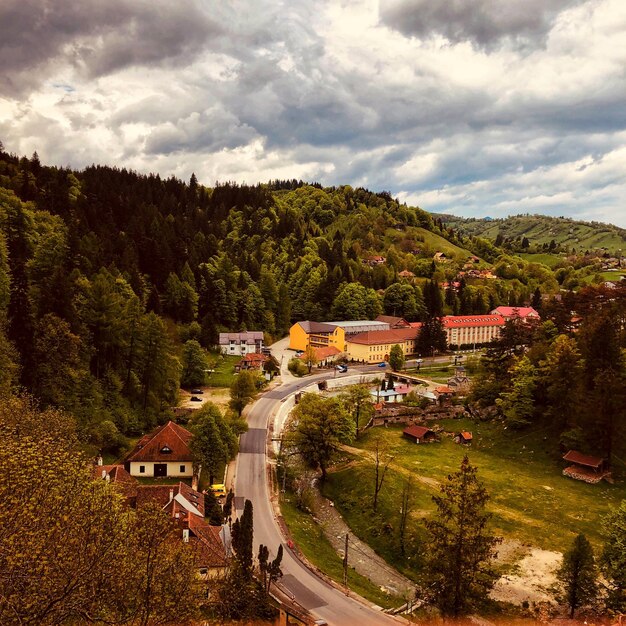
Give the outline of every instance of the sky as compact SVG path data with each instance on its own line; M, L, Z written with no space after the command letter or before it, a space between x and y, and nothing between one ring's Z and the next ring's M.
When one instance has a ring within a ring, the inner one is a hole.
M78 168L97 163L189 179L193 171L207 187L226 180L249 184L291 178L386 191L410 205L470 217L503 217L518 213L537 213L609 222L626 227L626 1L617 0L141 0L1 0L0 5L0 139L7 151L26 156L37 151L43 163Z

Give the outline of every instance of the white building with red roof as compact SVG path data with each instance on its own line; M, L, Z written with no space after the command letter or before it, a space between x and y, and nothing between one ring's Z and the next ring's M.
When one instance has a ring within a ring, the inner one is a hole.
M452 348L458 348L462 346L471 346L482 345L488 343L499 336L502 328L506 321L502 315L496 314L490 314L486 315L470 315L446 316L441 320L446 334L448 346Z
M141 438L136 445L125 457L123 463L125 469L131 476L142 477L193 477L193 457L189 445L192 437L192 433L171 421Z

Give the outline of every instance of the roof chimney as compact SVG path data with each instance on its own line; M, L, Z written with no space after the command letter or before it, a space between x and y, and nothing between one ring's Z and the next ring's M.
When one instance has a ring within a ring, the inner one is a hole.
M183 533L182 535L184 544L189 542L189 530L190 529L187 528L183 529Z
M174 496L174 491L175 490L171 489L169 491L169 502L171 502L173 500Z
M96 460L98 466L102 466L103 464L103 457L100 455L99 454Z
M106 479L107 475L107 471L104 469L102 469L101 473L101 477L104 481Z

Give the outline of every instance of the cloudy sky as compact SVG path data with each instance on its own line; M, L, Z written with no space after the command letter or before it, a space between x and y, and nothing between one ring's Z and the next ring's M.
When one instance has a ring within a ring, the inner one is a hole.
M188 178L193 171L204 185L227 180L251 183L275 178L300 178L328 185L350 184L390 192L411 205L468 216L503 216L524 211L614 222L626 228L626 2L622 0L102 0L1 0L0 5L0 139L8 151L29 155L36 149L43 162L80 168L95 162Z

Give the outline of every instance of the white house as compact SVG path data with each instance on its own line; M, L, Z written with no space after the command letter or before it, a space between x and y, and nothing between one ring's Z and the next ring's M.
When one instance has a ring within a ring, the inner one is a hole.
M247 331L236 333L219 333L219 345L221 353L226 355L243 356L250 353L261 353L264 347L263 341L264 336L262 331Z
M140 477L193 477L193 457L188 446L193 434L170 420L167 424L159 427L139 440L136 445L125 457L123 463L125 469L131 476Z

